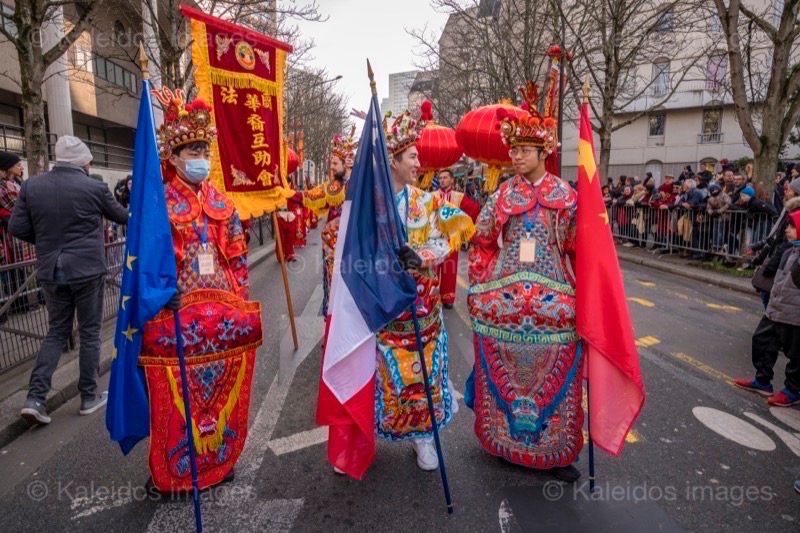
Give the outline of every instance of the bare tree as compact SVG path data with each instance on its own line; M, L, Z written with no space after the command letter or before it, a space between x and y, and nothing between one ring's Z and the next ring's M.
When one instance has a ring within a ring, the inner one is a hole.
M555 10L549 3L533 0L432 0L433 9L451 14L440 37L426 28L408 31L417 43L418 68L436 75L426 97L432 101L439 122L454 127L462 115L477 106L496 103L504 98L514 98L518 87L527 80L541 80L547 69L546 51L555 39Z
M290 70L286 80L285 93L287 137L293 134L297 136L300 132L304 132L304 149L307 159L313 161L323 169L328 158L330 140L338 133L342 133L348 123L349 114L346 97L331 88L338 78L331 78L324 69L295 69Z
M730 87L736 115L746 141L754 153L754 178L764 185L771 185L771 178L776 170L781 150L800 119L800 64L797 53L800 24L798 17L798 0L786 0L774 3L748 2L744 3L739 0L714 0L714 6L724 34L730 68Z
M100 4L99 0L77 0L73 2L62 0L16 0L14 13L10 16L14 24L13 29L0 24L0 35L14 46L18 58L19 68L19 79L11 79L21 87L24 134L29 173L33 175L46 171L48 167L48 144L46 131L45 104L42 94L47 69L64 55L69 47L90 27ZM61 19L60 13L63 8L74 9L78 14L72 25L57 42L47 47L43 45L43 37L48 25L59 24Z
M678 1L650 0L570 0L563 4L555 0L550 1L563 18L566 29L566 47L575 54L568 71L571 90L575 97L571 111L564 116L575 116L583 78L588 74L592 84L592 95L590 102L595 120L593 126L600 139L599 172L607 176L612 146L612 133L630 125L668 102L683 82L705 77L696 67L700 61L705 61L709 43L695 34L698 23L699 0Z

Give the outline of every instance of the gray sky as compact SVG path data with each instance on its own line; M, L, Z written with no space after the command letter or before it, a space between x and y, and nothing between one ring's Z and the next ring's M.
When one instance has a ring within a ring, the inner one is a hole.
M414 41L404 30L422 28L427 23L429 31L434 30L438 36L446 21L448 15L435 12L428 0L317 0L321 12L330 17L325 23L298 22L302 33L315 41L315 48L309 53L315 58L310 62L314 66L326 68L331 77L343 75L335 87L350 99L350 106L367 112L371 95L365 60L369 58L375 73L379 98L388 98L388 74L414 70Z

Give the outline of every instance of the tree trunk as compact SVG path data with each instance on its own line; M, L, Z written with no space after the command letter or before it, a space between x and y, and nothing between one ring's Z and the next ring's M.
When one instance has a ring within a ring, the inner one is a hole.
M758 182L766 190L771 192L774 187L774 181L777 170L781 145L779 141L779 136L762 136L762 149L758 152L754 152L753 175L753 181Z
M46 172L49 168L48 140L46 128L45 111L45 105L42 93L45 69L41 55L41 50L32 45L18 51L21 83L25 149L28 167L28 175L32 176Z
M598 172L600 177L603 179L607 178L610 164L611 142L611 129L608 127L602 127L599 132L600 142L600 151Z

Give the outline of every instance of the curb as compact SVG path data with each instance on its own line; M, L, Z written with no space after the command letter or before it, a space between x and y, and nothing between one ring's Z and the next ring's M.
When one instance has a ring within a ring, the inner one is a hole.
M27 395L27 389L21 389L0 401L0 448L4 447L21 435L31 427L28 423L19 417L19 411ZM79 394L78 387L79 374L78 369L78 357L59 367L53 377L53 386L45 402L48 413L53 412ZM112 359L110 354L113 341L113 328L106 324L104 328L104 333L111 328L112 336L102 342L98 378L110 371ZM261 248L250 255L248 263L248 270L252 270L275 254L275 246L273 242Z
M665 263L652 259L644 258L618 249L617 254L620 260L688 278L731 290L750 295L756 295L755 291L748 280L743 279L739 281L735 278L729 278L723 275L717 274L707 273L695 267L683 267L676 265Z

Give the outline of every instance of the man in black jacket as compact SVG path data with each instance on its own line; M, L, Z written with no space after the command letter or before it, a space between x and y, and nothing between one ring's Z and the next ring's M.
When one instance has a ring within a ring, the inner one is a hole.
M61 136L56 145L56 163L51 171L31 178L23 183L9 224L10 233L19 239L35 244L38 260L38 279L45 297L49 315L49 330L38 354L30 379L28 396L20 415L31 423L50 423L44 404L64 345L72 328L73 318L77 311L80 340L80 375L78 387L82 397L80 414L91 414L107 403L107 393L97 394L104 279L106 274L103 217L121 224L127 224L128 212L117 203L105 183L90 178L88 172L93 156L85 144L75 137Z

